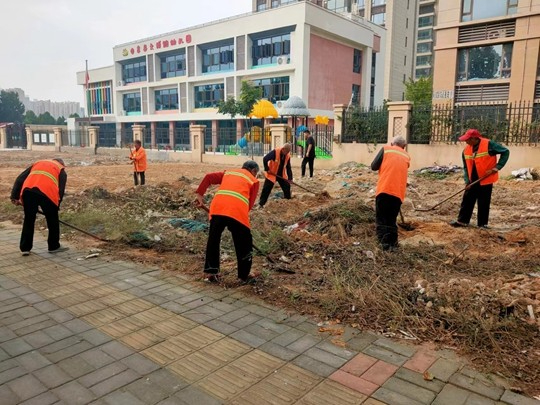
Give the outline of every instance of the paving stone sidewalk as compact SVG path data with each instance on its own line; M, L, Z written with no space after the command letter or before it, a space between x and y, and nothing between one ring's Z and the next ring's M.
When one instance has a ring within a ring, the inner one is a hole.
M532 405L540 402L511 392L508 383L492 376L479 374L467 367L449 351L434 352L398 343L371 333L363 333L348 327L340 338L347 346L333 344L335 337L321 332L313 320L275 308L235 290L190 281L181 276L131 263L111 261L101 257L83 260L84 254L75 250L54 254L47 253L45 241L38 236L31 256L21 257L18 247L19 230L0 226L0 404L96 404L162 404L370 404L495 404ZM431 381L425 380L423 374L426 370L435 378Z

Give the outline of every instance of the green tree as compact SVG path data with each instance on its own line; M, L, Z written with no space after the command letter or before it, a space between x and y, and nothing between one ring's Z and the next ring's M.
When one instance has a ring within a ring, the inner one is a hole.
M20 101L17 93L2 90L0 93L0 122L5 122L22 123L24 118L25 107Z
M71 114L70 113L69 118L80 118L79 114L75 113Z
M414 106L425 105L431 104L432 100L432 95L433 81L432 77L422 77L415 81L410 78L409 80L405 82L405 99L412 102Z
M500 67L501 57L494 46L481 47L473 48L469 50L469 66L468 79L491 79L496 78Z
M59 125L66 125L66 118L62 116L61 116L56 120L56 124Z
M246 81L242 81L241 89L239 98L237 101L234 97L230 97L225 101L218 102L218 113L223 114L229 114L233 120L237 115L247 117L251 112L255 103L262 97L262 89L253 85L253 83Z
M47 125L54 125L56 124L56 120L55 119L49 112L45 112L45 113L39 115L37 121L38 124Z
M32 110L28 110L25 114L24 119L24 123L27 124L36 124L37 122L38 117L36 115Z

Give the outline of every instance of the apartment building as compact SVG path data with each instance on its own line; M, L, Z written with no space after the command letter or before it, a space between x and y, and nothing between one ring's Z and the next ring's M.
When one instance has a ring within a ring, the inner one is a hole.
M378 52L385 47L385 29L375 24L350 19L311 3L294 1L280 6L217 21L115 46L112 65L90 70L87 95L91 115L97 125L115 124L117 129L128 128L135 122L148 125L152 133L164 133L164 139L155 139L155 144L168 143L168 130L188 127L190 123L204 124L212 128L236 128L241 131L242 121L217 113L217 103L231 96L238 97L242 81L250 81L263 90L263 96L279 108L292 95L302 97L312 116L325 115L333 118L333 104L356 102L363 105L381 104L383 100L383 79L382 68L385 64L385 55ZM85 86L85 71L76 73L78 84ZM376 58L378 68L372 68L372 60Z
M433 73L433 48L435 43L434 28L436 21L436 12L437 0L420 0L418 4L418 11L416 37L414 76L415 79L431 76Z
M354 20L362 19L384 27L387 31L385 48L380 52L384 54L384 85L383 94L385 100L400 101L404 99L405 81L415 76L415 41L417 21L418 0L309 0L310 2L326 9L343 15ZM261 11L278 7L299 1L300 0L252 0L253 11ZM373 60L374 65L382 64L382 60ZM423 53L420 57L426 57Z
M438 0L437 23L435 29L437 40L434 52L433 90L435 102L463 103L467 102L488 103L505 103L517 101L532 101L540 99L540 0Z

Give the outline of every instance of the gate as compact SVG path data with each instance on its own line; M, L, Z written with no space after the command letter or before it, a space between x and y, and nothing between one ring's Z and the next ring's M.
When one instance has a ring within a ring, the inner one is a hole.
M23 149L27 149L27 144L26 133L24 124L6 124L6 148Z

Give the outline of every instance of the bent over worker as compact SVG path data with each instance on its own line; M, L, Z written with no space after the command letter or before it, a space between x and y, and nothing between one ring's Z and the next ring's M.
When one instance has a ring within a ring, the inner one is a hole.
M285 143L281 148L277 148L271 151L263 157L264 170L265 180L259 201L259 206L262 208L266 203L276 181L278 182L286 199L291 199L291 190L290 183L293 179L293 176L290 161L290 154L292 147L290 143Z
M140 184L143 185L145 184L145 172L147 169L147 158L145 149L143 148L140 140L135 140L134 144L135 148L131 153L129 158L132 160L134 171L133 175L134 179L134 184L136 187L139 183L139 177L140 179Z
M64 161L58 157L52 160L43 160L35 162L32 166L23 171L16 179L11 192L11 202L16 205L23 205L24 211L24 219L20 242L20 249L23 256L28 256L33 247L35 220L40 206L45 217L48 229L48 251L54 253L67 250L67 247L60 246L59 208L64 195L67 178Z
M478 227L487 229L488 225L491 199L493 185L498 179L498 171L504 167L508 160L510 152L507 148L489 139L482 137L478 130L474 129L468 129L464 135L459 138L460 141L465 141L467 145L462 153L462 157L464 169L464 179L467 186L465 190L457 220L450 222L450 225L456 227L467 227L471 219L475 204L478 200L477 223ZM498 162L496 155L501 155ZM476 184L474 182L480 179Z
M410 158L408 154L405 150L407 143L402 136L395 137L390 145L385 145L379 152L371 164L371 169L379 171L379 178L376 191L376 233L383 250L391 250L398 247L398 238L397 217L405 197L406 192L408 169L410 165Z
M205 176L196 191L197 202L200 207L204 207L204 195L209 186L213 184L221 184L211 203L209 211L210 221L209 237L207 243L204 271L208 276L206 280L212 282L219 282L220 256L220 247L221 235L226 227L231 233L236 253L239 279L245 283L251 280L250 274L252 263L252 236L250 227L249 212L254 205L259 188L259 182L256 178L259 168L258 164L253 161L246 161L241 169L210 173Z

